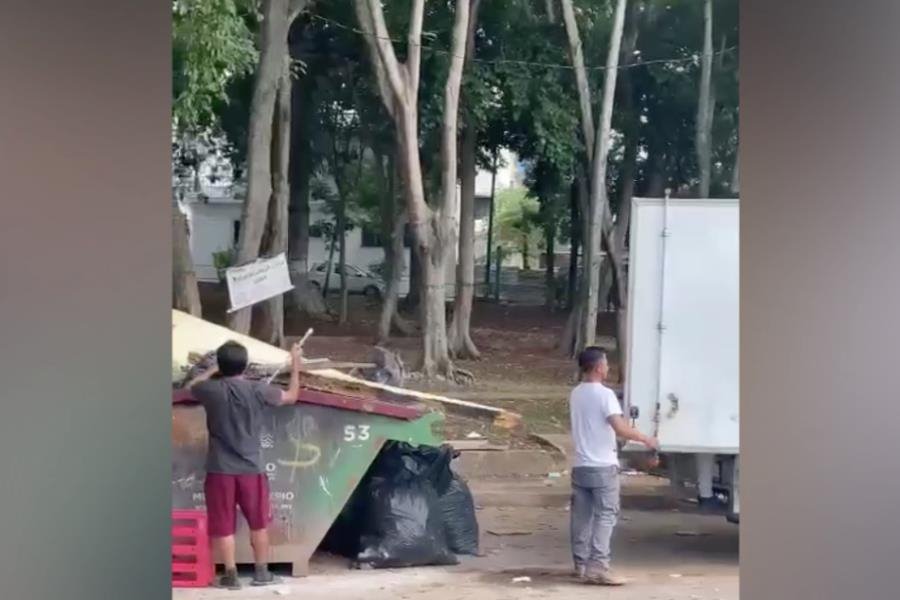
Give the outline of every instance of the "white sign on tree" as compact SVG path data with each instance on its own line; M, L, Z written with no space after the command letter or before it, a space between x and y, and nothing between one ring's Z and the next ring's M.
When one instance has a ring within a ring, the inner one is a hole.
M226 279L229 293L230 303L230 313L285 293L293 289L288 269L287 261L284 252L272 258L259 259L249 264L226 269Z

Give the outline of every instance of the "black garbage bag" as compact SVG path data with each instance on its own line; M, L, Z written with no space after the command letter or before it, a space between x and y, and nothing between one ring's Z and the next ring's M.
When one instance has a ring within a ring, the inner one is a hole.
M478 528L472 496L465 482L453 473L450 464L457 454L450 446L435 447L415 446L398 442L388 442L384 447L352 495L320 545L323 550L354 559L356 563L377 568L394 568L416 566L458 564L454 554L478 554Z
M369 486L369 503L361 543L362 549L357 558L357 563L375 568L393 568L434 565L453 565L459 563L448 544L438 495L431 482L424 477L405 468L390 478L378 476L373 477Z
M454 455L453 449L446 445L440 447L420 446L413 446L406 443L393 441L387 443L379 455L370 471L372 477L394 478L401 474L405 476L413 475L430 481L439 496L445 493L449 487L453 476L450 465Z
M452 473L452 477L448 488L439 498L443 522L449 548L456 554L471 555L479 555L479 528L476 516L476 511L473 497L467 484L457 473Z
M387 493L385 487L393 482L417 479L431 483L431 487L445 489L449 484L449 464L450 458L448 448L416 447L404 443L388 442L378 456L360 482L320 544L319 549L356 560L367 544L371 549L378 545L378 536L383 534L376 524L370 520L381 518L385 513L385 509L379 510L374 504L375 498L381 498ZM367 535L365 542L361 539Z

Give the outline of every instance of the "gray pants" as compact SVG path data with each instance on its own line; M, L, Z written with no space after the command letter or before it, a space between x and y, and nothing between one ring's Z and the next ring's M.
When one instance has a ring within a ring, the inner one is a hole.
M605 570L609 570L611 551L610 544L620 507L620 493L619 466L607 467L575 467L572 472L571 539L573 557L576 568L583 568Z

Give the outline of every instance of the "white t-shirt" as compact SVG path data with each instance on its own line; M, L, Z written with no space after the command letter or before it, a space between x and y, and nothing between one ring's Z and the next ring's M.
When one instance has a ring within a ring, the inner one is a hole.
M578 385L572 390L569 401L570 407L571 428L575 452L574 467L602 467L619 465L615 432L607 420L610 416L623 414L618 400L614 392L601 383L584 383Z

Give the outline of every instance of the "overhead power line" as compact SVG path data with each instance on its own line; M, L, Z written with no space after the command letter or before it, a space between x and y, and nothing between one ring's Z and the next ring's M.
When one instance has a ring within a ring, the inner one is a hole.
M480 59L473 56L472 61L481 64L506 64L547 69L560 69L571 70L575 68L570 64L564 63L552 63L511 59ZM619 65L615 68L621 70L635 68L657 64L676 65L686 63L695 63L699 58L695 56L673 58L642 60ZM365 36L397 43L408 43L408 40L399 40L394 38L379 36L373 32L369 32L322 16L313 14L313 19L323 22L341 29ZM419 43L417 45L426 50L455 58L464 58L459 56L455 56L451 51ZM713 53L713 55L728 54L736 50L738 46L732 46ZM590 71L607 71L606 65L585 67ZM566 51L560 48L561 53Z

